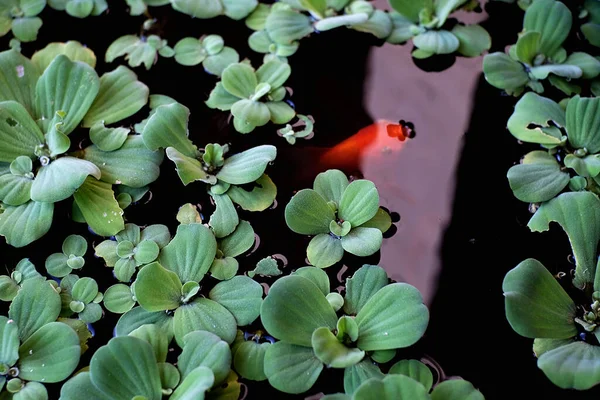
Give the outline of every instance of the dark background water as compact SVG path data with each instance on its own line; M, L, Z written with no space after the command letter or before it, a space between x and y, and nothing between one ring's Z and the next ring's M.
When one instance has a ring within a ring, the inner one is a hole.
M440 251L441 270L431 305L430 325L424 338L413 348L399 352L398 358L429 356L439 363L447 376L460 376L471 381L488 399L525 398L547 398L576 399L598 397L599 389L581 393L558 389L537 369L531 346L533 342L514 333L505 319L501 283L506 272L528 256L538 258L554 273L574 268L567 259L570 251L566 237L556 226L545 234L531 234L526 226L530 216L527 205L514 199L506 181L506 172L530 147L521 145L504 129L516 99L503 96L480 76L474 95L470 121L462 140L464 145L456 173L456 192L446 200L453 203L451 218ZM299 51L290 60L293 72L286 85L294 88L293 101L299 113L313 115L316 121L314 138L291 147L268 126L247 135L238 134L228 123L228 114L208 109L204 103L217 80L197 67L182 67L172 59L160 58L150 71L140 68L135 70L141 80L149 86L152 93L170 95L191 109L190 136L199 147L211 142L230 143L233 153L256 145L269 143L278 146L278 158L267 172L278 186L277 206L262 213L240 212L242 218L250 221L261 240L256 252L240 257L241 272L251 270L260 258L281 253L288 261L282 270L287 273L305 264L305 249L309 239L292 233L286 226L283 217L283 208L295 190L311 186L314 176L320 171L317 156L374 121L364 103L369 54L381 42L368 35L348 30L339 30L303 38ZM137 33L145 18L129 16L122 2L111 2L109 14L79 20L49 9L43 12L44 23L37 42L23 45L23 53L28 56L49 42L77 39L95 51L98 58L97 70L100 74L115 68L122 60L106 65L103 60L104 51L113 40L123 35ZM181 185L171 162L165 159L159 180L151 186L152 200L146 203L148 197L125 211L128 221L143 225L163 223L175 232L177 208L187 202L201 205L204 216L213 211L202 183ZM16 250L0 243L0 264L11 270L22 257L29 257L42 272L46 256L60 250L62 240L70 233L81 233L90 240L90 249L82 275L94 276L104 290L116 281L98 259L93 258L92 243L98 243L103 239L89 233L86 226L69 221L70 201L58 205L52 230L44 237L26 248ZM251 52L245 43L250 32L242 23L224 18L193 20L166 7L151 8L152 15L158 19L157 32L173 46L180 38L218 32L243 57L249 57L256 67L263 57ZM487 7L489 18L484 24L494 39L494 49L500 50L507 44L514 42L522 20L522 12L515 6L494 2ZM320 392L329 393L341 390L342 372L332 370L323 373L317 384L303 396L287 396L272 389L267 383L249 384L248 398L303 398ZM87 365L94 349L108 342L117 317L107 312L106 318L94 325L96 333L80 365ZM363 263L378 263L380 254L367 258L345 257L340 265L327 270L334 282L341 282ZM440 61L447 67L455 61L450 58L419 64L424 70L439 69ZM414 143L432 133L427 124L417 126L418 135ZM83 131L73 135L74 147L88 144ZM405 240L410 231L400 229L388 242ZM385 266L391 274L402 272L400 264ZM206 292L215 282L205 277L202 291ZM406 217L411 209L393 210ZM400 186L404 175L412 171L398 171ZM444 148L432 147L428 152L443 152ZM360 171L346 170L349 175L360 176ZM397 80L402 80L403 71L399 66ZM446 115L448 124L453 124L453 115ZM1 39L2 48L6 48L8 40ZM433 73L421 72L424 80ZM145 117L142 112L132 123ZM419 68L413 64L401 68Z

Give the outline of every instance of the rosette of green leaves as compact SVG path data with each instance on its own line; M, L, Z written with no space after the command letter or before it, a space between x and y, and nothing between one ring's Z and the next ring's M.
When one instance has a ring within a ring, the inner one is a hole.
M480 55L491 47L491 39L486 30L477 24L469 25L456 24L451 30L443 29L448 17L454 12L469 5L468 0L390 0L390 4L394 10L390 15L392 23L392 29L386 41L393 44L403 43L412 38L415 49L412 54L414 58L423 59L433 55L457 53L467 57L475 57Z
M98 16L108 9L108 4L106 0L48 0L48 5L55 10L65 10L70 16L78 18L85 18L91 15L94 16Z
M0 53L0 77L13 89L0 93L0 177L0 200L3 211L0 215L0 235L5 236L8 243L16 247L22 247L44 235L50 229L55 203L73 197L75 206L81 218L99 235L111 236L123 229L123 212L116 200L111 185L118 184L136 188L146 186L158 177L163 154L146 149L140 136L128 135L128 131L121 128L104 128L103 124L117 122L134 114L147 102L148 88L137 80L136 75L126 68L120 67L99 77L91 66L84 62L91 60L85 52L62 53L65 49L54 46L38 59L38 65L44 65L48 59L53 59L40 76L34 63L13 50ZM69 135L80 125L91 128L90 137L94 145L73 153L68 153L71 146ZM69 56L77 60L81 55L84 61L72 61Z
M93 279L88 277L84 277L80 278L76 275L71 274L64 277L59 284L62 307L60 317L70 317L74 314L77 314L79 319L87 324L96 322L102 318L103 312L99 303L103 300L103 295L99 290L97 282Z
M237 213L226 216L221 216L217 214L221 211L216 211L211 218L212 225L208 224L213 228L213 233L217 238L217 248L215 258L212 263L209 271L211 276L219 280L228 280L234 277L237 273L239 267L239 263L235 258L248 250L254 245L255 239L255 233L249 222L241 220L236 224ZM202 223L202 218L196 207L188 203L181 207L176 219L182 224ZM220 228L228 226L226 225L236 225L232 233L222 236L225 232L219 232ZM221 221L225 219L232 219L232 221L224 224L216 221Z
M36 16L46 7L46 0L6 0L0 3L0 38L12 30L14 37L22 42L28 42L36 40L39 30L42 25L42 19Z
M436 385L432 391L433 377L431 370L424 364L416 360L401 360L392 366L387 375L382 374L376 365L366 366L350 380L345 380L345 393L324 396L323 400L364 400L376 398L383 400L395 400L399 396L416 400L451 400L455 399L484 400L484 396L468 381L461 379L447 380Z
M48 273L53 276L61 278L69 274L74 270L82 269L85 264L84 256L87 251L88 245L86 239L79 235L70 235L63 241L62 248L62 252L52 254L46 259L45 266Z
M538 260L526 259L504 277L503 287L507 319L514 330L522 336L535 339L533 348L538 360L538 366L554 384L563 388L587 389L600 383L600 347L584 340L586 335L598 335L597 325L600 312L600 279L597 266L597 245L600 238L600 201L594 193L565 193L541 205L528 224L530 230L539 232L548 230L551 222L557 222L567 234L573 251L576 267L572 285L583 291L579 298L586 299L587 304L576 304L557 280Z
M60 297L51 284L42 277L26 279L9 307L8 317L0 316L0 386L1 396L15 399L40 398L49 398L43 383L54 383L63 381L75 370L80 358L81 349L78 335L69 325L56 321L61 310L61 302Z
M17 294L23 283L28 280L34 278L42 277L37 271L33 263L29 259L25 258L20 260L10 275L0 275L0 300L5 301L12 301Z
M288 123L285 127L280 129L277 131L278 135L284 137L289 144L294 145L298 138L309 139L314 136L314 124L315 122L313 117L309 115L308 116L297 114L298 121L293 124Z
M166 329L174 334L176 341L181 345L186 334L195 330L206 330L215 334L228 343L232 343L235 339L237 327L248 325L258 317L263 291L261 286L248 277L238 276L218 284L211 290L207 297L200 296L200 284L213 262L217 249L216 239L210 229L198 223L180 225L175 236L167 246L162 249L158 261L142 267L138 273L135 283L135 296L145 315L150 318L149 314L170 312L169 320L164 324L172 326ZM130 326L128 313L142 313L135 308L120 317Z
M142 136L147 147L153 150L165 148L167 157L175 163L177 172L184 185L197 181L207 182L217 210L209 222L217 237L221 238L232 233L239 221L233 202L250 211L262 211L269 207L275 199L277 190L270 178L264 173L268 165L276 156L276 147L269 145L258 146L226 158L228 145L209 144L201 151L188 139L188 127L189 109L176 102L157 106L143 128ZM246 190L239 185L255 183L251 191Z
M311 240L307 249L308 260L315 266L322 268L329 267L342 259L345 251L361 257L372 255L380 249L384 233L391 225L391 220L388 214L379 207L379 194L373 182L361 179L350 183L344 173L338 170L329 170L316 176L312 189L304 189L295 194L285 208L285 219L289 228L297 233L305 235L315 235Z
M498 52L486 55L483 64L483 69L486 79L491 85L504 90L509 94L518 96L528 87L539 94L544 91L543 81L548 80L550 84L567 94L580 93L581 89L573 80L580 79L592 79L600 74L600 61L585 52L575 52L569 55L562 45L571 30L572 22L572 16L570 10L561 2L554 0L536 0L526 11L523 24L524 31L520 36L516 44L509 49L508 54Z
M71 400L79 399L83 392L95 399L127 400L141 398L152 400L159 400L166 396L172 400L195 399L204 399L207 391L224 383L232 387L235 397L239 396L239 387L235 395L235 387L229 374L231 358L228 345L213 334L203 331L191 332L185 339L185 345L176 367L166 361L170 339L157 325L145 324L126 335L113 338L93 355L90 363L89 370L80 372L63 385L60 399ZM119 376L119 381L115 380L114 376ZM218 392L218 388L210 392Z
M141 36L133 35L125 35L115 40L108 48L105 55L105 61L109 63L122 56L125 56L125 59L132 68L138 67L143 64L148 71L153 64L157 62L159 55L166 58L174 57L175 51L167 44L167 40L163 39L156 35Z
M261 307L261 321L270 335L280 340L267 348L264 358L264 373L273 387L287 393L303 393L311 388L325 366L333 368L344 368L345 379L356 373L356 368L364 368L370 358L389 357L397 349L410 346L420 339L428 325L429 313L418 290L412 286L404 283L389 283L388 276L381 267L365 265L348 280L346 293L343 299L338 293L329 293L329 281L324 271L311 267L301 269L294 274L279 279L272 286ZM337 310L343 313L338 319Z
M507 124L510 133L521 141L539 144L551 150L545 151L538 150L528 153L523 159L521 163L510 168L507 174L510 186L515 196L522 201L534 203L545 202L555 197L567 187L574 191L584 190L597 191L600 183L600 98L583 98L576 96L568 100L565 110L558 104L550 99L542 97L534 93L527 93L519 101ZM554 154L561 149L561 158L557 159Z
M290 121L296 114L293 108L284 101L286 90L284 84L291 74L291 66L278 60L270 60L255 71L249 63L243 62L230 65L223 71L221 78L205 103L211 108L223 111L230 111L234 118L234 128L241 133L250 133L257 127L264 126L270 121L276 124L284 124Z
M581 31L590 44L597 47L600 47L600 4L598 1L590 0L586 0L584 3L584 8L583 15L579 15L587 18L587 22L581 25Z
M188 15L194 18L208 19L223 15L235 20L239 20L244 18L250 14L258 5L258 0L203 0L199 1L195 0L170 0L173 9Z
M156 260L159 254L160 250L168 244L171 238L168 228L164 225L158 224L148 226L143 229L134 224L129 223L125 225L125 229L115 235L114 240L106 240L98 244L95 248L95 255L104 259L105 262L108 267L114 267L114 273L117 279L122 282L129 282L135 273L137 268L143 265L148 264Z
M181 39L174 47L174 55L176 62L182 65L189 66L194 66L202 63L206 72L215 75L220 76L225 68L231 64L239 63L239 56L235 49L224 45L224 41L222 37L218 35L208 35L199 39L188 37Z

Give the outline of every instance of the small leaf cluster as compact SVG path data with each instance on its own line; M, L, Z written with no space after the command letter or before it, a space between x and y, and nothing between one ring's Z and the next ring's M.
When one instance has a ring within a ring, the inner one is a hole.
M220 76L225 68L231 64L239 63L239 56L236 50L230 47L224 45L224 41L222 37L218 35L207 35L199 39L188 37L184 38L177 42L174 48L174 52L175 61L184 66L194 66L201 63L207 73Z

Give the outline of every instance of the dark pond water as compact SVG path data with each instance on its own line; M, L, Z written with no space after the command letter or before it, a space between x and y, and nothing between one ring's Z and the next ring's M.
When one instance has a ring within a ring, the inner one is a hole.
M516 335L505 320L501 283L506 272L527 257L536 257L554 272L570 270L568 240L557 227L544 234L531 234L525 225L530 217L527 205L514 199L506 181L506 171L529 149L521 145L504 129L515 101L486 84L480 73L481 59L444 59L416 66L410 58L410 46L383 46L370 36L346 30L319 34L302 41L299 52L291 58L293 74L288 83L294 90L293 101L299 113L312 115L316 119L315 138L290 146L268 126L245 136L237 133L228 123L228 114L209 110L203 103L217 80L197 68L180 66L171 59L161 58L151 70L135 69L140 79L150 87L152 93L170 95L191 109L190 136L199 147L211 142L230 143L234 153L256 145L269 143L278 146L278 158L267 172L278 186L277 206L259 214L241 212L242 218L250 221L261 240L257 250L240 258L242 271L253 269L257 261L269 255L283 255L287 262L283 269L286 274L304 265L307 239L294 234L284 225L283 208L295 191L311 185L316 173L335 166L354 176L374 180L380 191L382 205L401 216L379 253L369 258L344 257L341 264L327 270L333 281L341 283L364 263L381 264L394 279L411 283L421 289L432 313L427 335L415 347L399 353L398 358L426 358L439 365L446 376L460 376L473 382L488 399L556 398L565 399L598 398L599 390L579 393L557 389L538 371L529 340ZM49 9L43 12L44 24L38 42L22 45L26 56L50 42L76 39L94 50L98 58L97 70L102 73L117 67L102 60L107 47L116 37L137 32L145 17L129 17L122 2L114 2L109 14L80 21ZM202 184L181 185L170 161L163 162L160 179L151 187L152 195L126 211L127 221L143 225L163 223L175 231L177 208L187 202L199 204L206 216L213 211ZM227 43L258 66L262 57L251 52L245 43L249 32L242 24L226 19L192 20L165 7L151 10L158 22L156 32L173 44L183 37L219 33ZM29 257L42 272L45 258L60 249L63 238L71 232L85 235L92 244L103 240L90 234L85 226L69 222L70 203L64 201L56 210L53 228L45 237L24 249L13 249L0 242L0 265L12 268L22 257ZM516 7L496 2L488 6L489 18L484 13L469 17L483 22L495 40L493 49L501 49L516 39L523 14ZM275 398L302 398L341 390L342 374L332 369L323 374L313 389L301 396L286 396L264 384L248 383L246 399ZM418 137L404 142L389 137L377 122L402 120L414 122ZM94 256L90 245L84 273L96 278L104 290L116 281ZM90 340L91 350L108 342L117 318L110 313L94 327L96 336ZM350 149L347 157L338 157L341 142ZM93 351L86 352L80 366L87 365ZM424 72L439 69L440 62L449 67L445 72ZM215 283L206 278L203 291ZM362 129L372 126L360 136L353 136ZM1 40L2 48L7 48L7 40Z

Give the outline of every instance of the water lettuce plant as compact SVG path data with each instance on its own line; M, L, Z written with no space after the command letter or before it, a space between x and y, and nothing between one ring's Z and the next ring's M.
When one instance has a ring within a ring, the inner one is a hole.
M15 38L22 42L28 42L36 40L39 30L42 25L42 19L36 16L40 14L47 4L45 0L11 0L0 3L0 37L5 35L11 31Z
M103 295L99 290L97 282L93 279L89 277L80 277L76 275L70 274L61 279L59 286L55 289L60 290L61 303L62 301L61 317L72 317L75 313L80 320L88 324L94 323L100 320L103 315L103 310L99 304L103 299Z
M108 4L106 0L48 0L48 5L55 10L64 11L70 16L78 18L85 18L89 16L97 16L108 10Z
M224 41L222 37L218 35L208 35L198 39L190 37L184 38L177 42L174 48L174 53L175 61L182 65L189 66L194 66L201 63L205 71L214 75L220 76L225 68L231 64L239 63L239 55L235 49L224 45Z
M544 93L543 82L547 79L550 84L568 95L581 92L581 86L572 80L583 79L588 80L597 77L600 73L600 61L588 54L583 52L568 53L563 44L571 31L572 23L572 13L562 2L554 0L535 0L525 13L523 24L523 31L520 35L516 44L510 47L507 54L500 51L484 56L483 69L487 81L492 85L505 91L510 95L519 96L527 87L538 93Z
M477 24L468 25L457 24L450 30L444 28L449 17L453 13L461 9L468 9L473 4L466 0L421 0L417 1L411 0L389 0L394 11L390 15L393 25L392 32L386 40L391 43L403 43L412 38L415 49L412 53L413 57L421 59L441 54L449 54L457 52L465 57L477 57L491 48L491 38L485 29Z
M429 318L429 313L418 290L407 283L388 283L388 276L381 267L364 265L347 281L345 297L329 292L329 280L326 273L318 268L310 267L301 268L291 275L280 278L274 283L262 304L260 314L262 323L271 336L280 340L266 349L264 361L264 372L270 384L279 390L289 393L302 393L311 388L325 366L332 368L344 368L344 375L352 375L363 359L391 359L397 349L407 347L418 341L425 331ZM337 310L343 314L338 317Z
M370 181L361 179L350 183L344 173L339 170L329 170L316 176L312 189L302 189L292 197L285 210L285 217L288 227L295 232L304 235L314 235L307 248L307 256L311 264L321 268L329 267L342 259L345 251L358 256L370 256L380 249L384 233L391 225L391 218L379 205L379 194L374 184Z
M74 270L82 269L85 264L84 256L87 251L88 245L84 237L77 235L70 235L63 241L61 253L55 253L48 256L45 262L46 270L51 276L61 278L69 274Z
M143 65L148 70L156 63L159 55L168 58L175 56L175 50L169 46L166 40L154 34L146 36L128 35L122 36L115 40L108 48L105 55L105 61L109 63L120 57L124 56L127 61L129 66L133 68Z
M527 259L506 274L503 284L507 319L514 330L520 335L534 339L533 349L538 359L537 365L553 383L562 388L587 389L600 383L600 349L597 338L598 317L600 305L600 281L597 265L597 246L600 239L600 200L594 193L581 192L577 193L565 193L541 205L527 225L533 231L547 231L551 222L557 222L567 234L572 248L576 265L572 283L574 289L581 293L575 301L555 278L537 259Z
M8 275L0 275L0 301L12 301L18 292L24 282L32 278L41 277L34 265L29 259L26 258L19 261L12 272Z
M535 150L525 155L520 163L510 168L507 175L510 186L515 196L520 200L533 203L540 203L552 199L567 187L573 191L588 190L600 194L600 110L600 98L587 98L576 96L569 99L566 103L566 110L552 100L533 93L527 93L518 102L513 113L508 122L508 129L512 135L523 142L538 143L549 150Z
M581 25L581 31L587 40L590 44L596 47L600 47L600 6L597 1L591 0L586 0L583 7L584 9L580 17L587 17L587 21Z
M43 72L30 60L13 50L0 53L0 73L11 89L0 93L0 171L2 182L0 196L0 233L13 246L22 247L36 240L48 231L52 223L55 203L74 197L73 206L94 232L100 235L111 236L124 229L123 212L116 200L112 185L122 185L138 188L146 186L157 178L163 154L148 149L139 135L128 135L128 129L105 128L104 124L116 123L134 114L147 102L148 88L137 80L136 75L125 67L120 67L99 77L91 66L85 63L91 61L86 52L62 53L64 48L53 47L50 51L57 52ZM70 152L71 144L69 137L80 125L90 128L90 138L94 144L78 151ZM43 65L50 54L46 53L38 65ZM84 61L76 61L81 53Z

